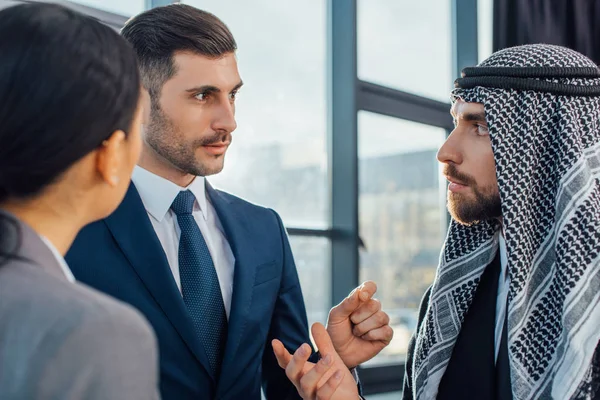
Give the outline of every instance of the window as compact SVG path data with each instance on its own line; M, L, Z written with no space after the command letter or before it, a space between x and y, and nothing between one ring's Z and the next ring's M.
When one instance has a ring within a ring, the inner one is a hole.
M384 351L367 365L402 362L405 358L409 339L416 327L418 306L424 293L433 280L446 230L445 183L440 180L440 167L436 157L437 150L445 140L446 131L442 129L362 111L358 114L359 150L359 217L360 235L366 244L360 255L360 280L374 280L378 285L378 296L391 318L391 324L395 332L393 341Z
M245 83L240 93L236 108L238 127L233 136L233 144L226 159L224 171L210 180L218 187L256 203L273 208L279 212L287 226L318 228L326 227L329 219L327 179L326 114L325 2L321 0L308 0L294 3L294 8L286 2L274 0L239 1L232 2L217 0L187 0L186 3L215 14L230 27L238 44L238 58L240 73Z
M330 249L330 243L329 239L322 237L291 236L290 241L296 264L300 280L308 317L309 324L316 322L326 323L328 314L330 309L331 296Z
M307 0L291 4L277 0L230 1L212 0L182 0L189 4L214 13L230 27L238 43L239 68L245 85L240 94L237 109L238 127L222 173L210 179L215 186L259 204L273 208L280 213L287 227L329 229L330 217L326 143L327 139L326 58L327 29L326 10L329 0ZM360 233L352 229L351 235L359 233L367 248L360 250L359 281L371 279L379 283L379 295L395 329L394 341L379 356L366 364L362 381L366 393L401 390L402 374L408 341L416 325L416 310L424 292L433 280L447 226L445 206L446 183L441 181L435 153L445 139L446 131L442 128L410 122L364 111L358 111L359 154L359 211ZM356 0L358 79L387 87L377 93L372 111L394 115L390 110L401 110L404 118L408 111L428 116L419 121L445 127L437 116L444 105L430 100L440 100L447 105L452 84L451 21L451 1ZM342 285L332 281L331 244L341 240L332 230L317 232L315 236L289 236L303 290L309 322L326 322L333 286L338 292ZM492 0L478 0L478 36L464 39L468 48L477 41L480 62L492 53ZM143 11L147 2L143 0L71 0L76 3L128 17ZM91 9L91 13L115 28L120 28L126 18L113 18ZM351 19L345 21L353 23L354 10L352 6L332 10ZM354 171L357 154L341 154L335 156L345 158ZM355 39L353 35L338 35L333 47ZM335 266L335 271L345 268L354 276L356 266L352 257L352 265ZM416 104L401 91L428 98ZM348 76L348 86L357 83L354 75L341 73L335 76ZM13 1L0 0L0 9ZM390 393L380 399L394 398L398 393ZM355 112L340 113L342 120ZM344 71L344 62L336 65Z
M492 40L493 34L493 0L477 0L478 28L478 54L479 62L483 61L491 55L493 51L493 44Z
M452 86L451 71L451 58L450 1L429 0L411 1L385 0L358 0L358 74L360 79L427 97L448 101L448 93Z
M77 3L91 7L121 15L127 17L133 16L145 10L146 0L125 0L127 1L119 0L71 0L72 2Z

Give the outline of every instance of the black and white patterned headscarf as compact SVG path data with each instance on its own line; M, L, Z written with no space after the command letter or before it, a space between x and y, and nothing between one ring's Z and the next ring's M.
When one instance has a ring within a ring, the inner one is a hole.
M598 371L596 348L600 339L600 96L585 91L600 85L595 63L578 53L560 46L528 45L501 50L482 63L478 67L546 67L555 71L561 68L584 71L579 75L544 74L545 68L539 68L541 78L517 75L507 78L484 78L486 85L469 84L469 77L453 93L453 100L483 103L494 155L500 193L510 281L508 308L508 346L513 397L517 399L564 399L586 396ZM417 333L413 367L413 399L434 399L448 363L465 315L471 303L482 273L498 251L499 223L487 221L467 227L452 221L441 256L425 319Z

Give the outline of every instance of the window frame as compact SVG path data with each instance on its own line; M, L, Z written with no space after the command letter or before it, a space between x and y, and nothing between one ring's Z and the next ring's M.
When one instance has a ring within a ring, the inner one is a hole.
M359 80L357 72L357 0L326 0L327 18L327 126L330 229L286 227L290 236L324 237L331 241L331 291L330 306L337 304L359 283L359 256L358 251L361 241L359 236L358 213L359 188L358 183L358 112L362 110L443 128L449 133L453 128L452 120L449 114L450 104L372 83ZM463 67L477 64L477 0L451 0L452 54L453 77L459 77ZM401 362L395 364L363 368L359 367L361 380L365 394L385 393L402 390L405 363ZM126 16L65 0L39 0L36 2L53 2L67 6L98 19L117 30L121 29L130 16ZM168 0L146 0L146 9L178 2ZM35 2L31 0L0 0L0 9L20 3Z
M453 122L449 113L450 104L391 88L360 80L357 73L357 0L328 0L328 61L329 153L329 170L331 186L332 236L332 305L337 303L358 284L359 263L358 254L359 231L358 220L358 200L359 196L358 181L358 139L357 118L360 110L443 128L449 134L453 129ZM477 65L477 0L451 0L452 56L452 76L458 78L463 67ZM364 394L384 393L402 390L405 362L387 365L359 368Z

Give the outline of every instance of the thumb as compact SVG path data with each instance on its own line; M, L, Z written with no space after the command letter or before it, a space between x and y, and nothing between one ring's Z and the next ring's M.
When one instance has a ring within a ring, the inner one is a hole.
M272 343L273 350L279 365L281 368L285 369L291 360L292 356L287 350L284 346L280 340L274 339Z
M349 318L349 316L361 306L365 300L368 300L372 295L367 291L363 289L363 284L352 291L343 301L333 308L331 310L329 316L328 324L335 324L343 321Z
M333 358L336 354L336 353L330 337L325 327L320 323L316 323L312 325L311 331L317 347L320 353L324 356L331 354Z
M328 324L334 324L345 320L360 306L361 302L359 297L360 293L359 287L350 293L343 301L336 306L331 309L329 316Z

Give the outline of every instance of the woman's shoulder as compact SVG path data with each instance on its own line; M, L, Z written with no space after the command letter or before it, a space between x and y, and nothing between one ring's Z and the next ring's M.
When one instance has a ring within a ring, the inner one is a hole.
M134 308L105 294L78 282L71 282L65 278L52 274L36 265L13 260L0 267L0 317L5 327L12 324L13 329L45 331L51 331L56 335L66 335L87 325L91 325L97 330L133 331L137 334L146 335L151 331L145 318Z

